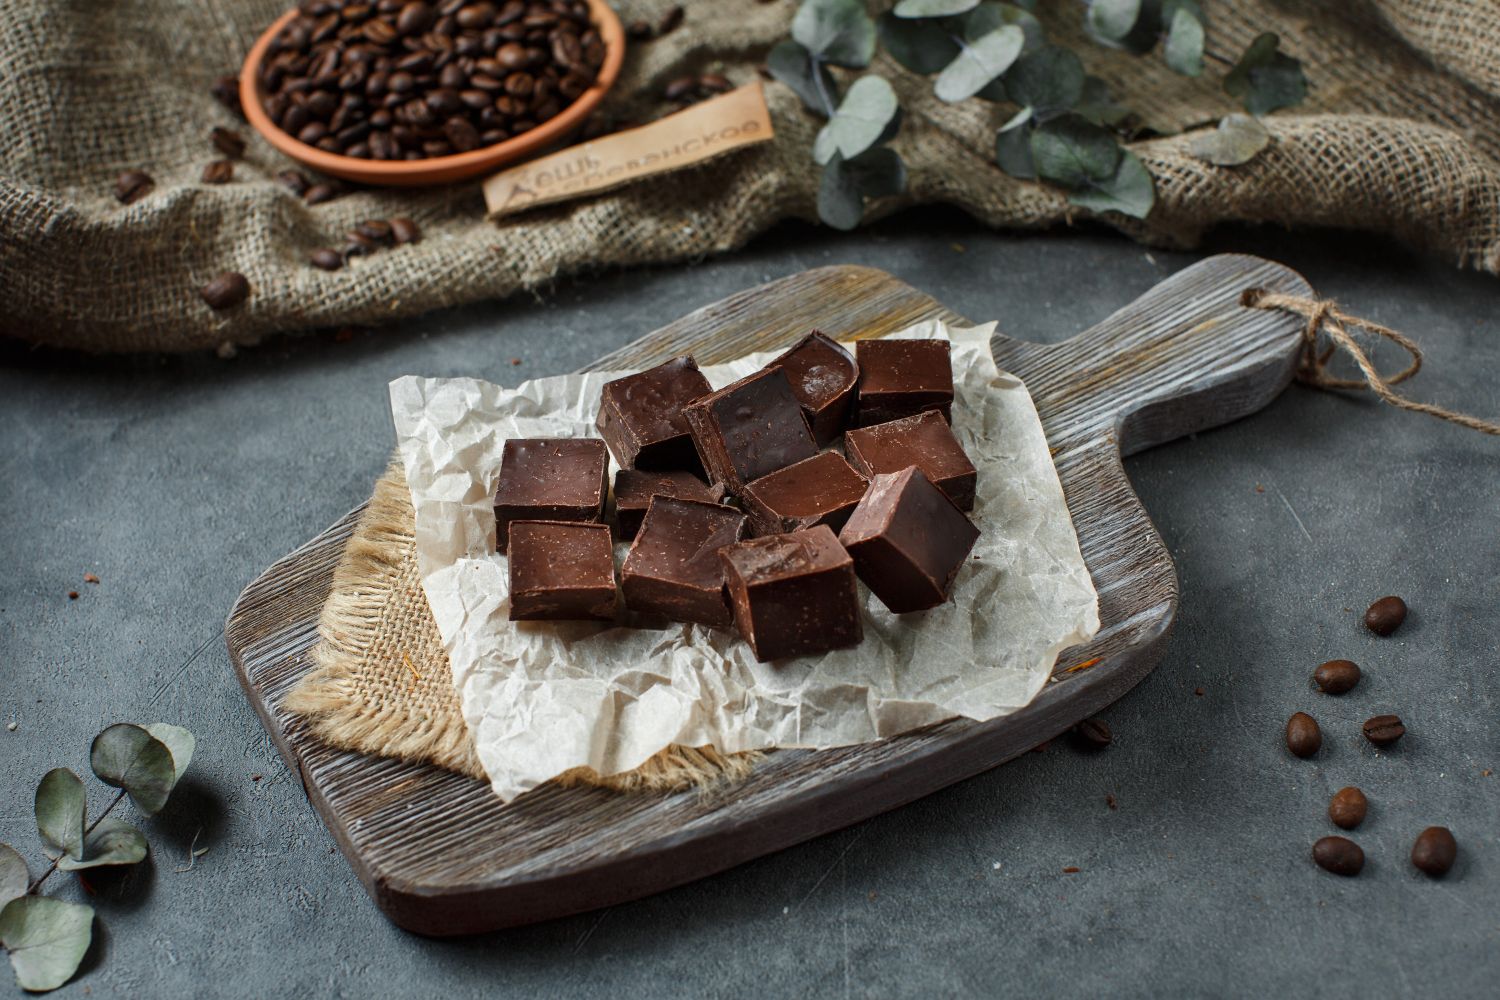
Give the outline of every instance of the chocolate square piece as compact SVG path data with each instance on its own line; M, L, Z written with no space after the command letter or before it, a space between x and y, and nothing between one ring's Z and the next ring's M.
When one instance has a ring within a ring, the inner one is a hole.
M807 416L817 443L823 446L835 440L844 429L852 412L859 375L859 368L853 356L835 341L816 330L766 367L780 368L786 373L793 392Z
M838 452L828 451L771 473L742 488L740 495L757 535L766 535L803 529L826 523L835 533L842 527L865 493L867 482Z
M623 468L616 475L614 485L616 516L619 538L624 542L635 538L653 496L660 495L681 499L717 503L723 499L724 493L722 486L711 486L693 473L684 471L656 472Z
M508 439L503 446L501 469L494 499L498 551L507 551L509 523L519 520L602 522L608 487L607 472L608 463L604 442L597 439L569 438Z
M733 489L793 463L817 455L818 447L785 373L779 369L763 369L688 405L684 411L699 455L713 482L727 484Z
M736 509L718 504L659 496L652 497L646 517L623 565L622 584L626 605L633 610L665 616L674 620L726 626L733 619L724 597L724 570L718 554L721 549L746 537L747 517Z
M810 529L748 540L720 550L735 624L760 662L817 653L858 644L863 636L853 564L828 526L820 525Z
M890 611L898 614L934 608L948 599L955 576L979 536L979 530L915 465L900 472L873 476L869 490L838 538L853 559L858 575Z
M950 342L936 339L907 340L897 339L871 339L856 342L856 355L860 370L857 415L859 425L866 426L904 417L926 410L938 410L950 421L954 394Z
M849 431L845 434L845 449L851 465L867 477L896 472L913 465L919 467L930 481L948 495L962 511L972 510L977 480L976 469L959 443L950 426L936 411L927 411L916 415Z
M510 579L510 620L535 620L612 619L615 613L616 595L611 535L608 525L594 523L517 520L510 525L509 575Z
M606 383L603 389L596 425L620 467L665 470L678 469L697 470L700 466L682 410L686 404L711 392L711 387L691 356L681 356L642 372Z

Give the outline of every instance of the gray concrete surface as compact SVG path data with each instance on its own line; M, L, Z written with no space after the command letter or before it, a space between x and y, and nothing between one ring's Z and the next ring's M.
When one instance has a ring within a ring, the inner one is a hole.
M674 891L598 913L464 941L424 941L393 928L371 904L241 696L218 633L235 594L265 567L362 500L391 447L384 383L398 374L479 375L503 382L567 371L685 312L749 285L812 266L845 261L880 266L1014 336L1052 341L1086 327L1194 257L1148 251L1104 232L1035 236L987 233L954 214L923 211L850 237L792 225L723 260L559 283L546 297L457 310L380 331L271 344L226 363L212 357L81 360L7 349L0 365L0 838L38 859L30 802L39 775L58 764L86 773L88 739L116 719L184 723L200 737L191 780L167 815L143 823L156 847L152 862L128 878L94 880L102 939L64 996L715 997L1493 995L1500 962L1500 767L1495 648L1500 587L1500 442L1369 402L1294 387L1262 415L1137 457L1127 467L1179 564L1184 602L1170 652L1151 677L1105 714L1118 737L1106 752L1086 755L1063 742L883 817ZM1236 231L1216 236L1210 249L1246 249L1286 261L1353 310L1418 336L1429 353L1415 395L1500 416L1500 284L1371 238ZM1373 809L1358 837L1370 860L1359 879L1337 880L1309 862L1330 792L1348 783L1365 787ZM1421 878L1405 861L1414 834L1433 822L1455 830L1462 857L1445 882ZM1406 595L1414 614L1398 636L1379 641L1356 624L1364 604L1387 591ZM1280 747L1283 722L1294 709L1313 711L1327 732L1320 758L1296 762ZM1312 666L1335 655L1361 662L1366 680L1338 701L1309 690ZM1375 754L1357 731L1363 718L1393 710L1411 732L1393 752ZM86 897L75 879L53 877L63 898ZM184 872L192 838L209 851Z

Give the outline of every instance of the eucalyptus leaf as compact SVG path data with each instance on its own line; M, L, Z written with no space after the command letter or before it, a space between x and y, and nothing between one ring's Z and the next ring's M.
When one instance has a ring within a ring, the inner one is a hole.
M1131 110L1114 102L1107 85L1103 80L1095 76L1087 76L1084 81L1082 95L1073 110L1079 115L1096 124L1113 127L1119 124L1131 115Z
M852 84L833 117L816 136L813 152L816 163L827 164L836 152L847 159L852 159L886 137L891 126L899 120L899 106L895 93L885 79L876 75L866 75Z
M1194 157L1219 166L1236 166L1248 163L1270 144L1272 135L1255 117L1240 113L1231 113L1220 121L1216 130L1195 136L1188 145L1188 152Z
M905 190L907 174L904 163L896 152L886 147L877 147L849 161L837 153L825 166L820 180L818 210L820 219L830 226L846 231L856 228L862 219L865 199L897 195Z
M977 6L981 0L901 0L896 5L893 12L897 17L907 19L952 16L965 13Z
M60 987L74 975L90 944L94 911L91 907L40 896L24 896L8 902L0 912L0 943L7 949L20 988L30 991L48 991Z
M972 41L1010 24L1020 28L1024 36L1023 51L1029 51L1045 43L1045 32L1041 22L1029 11L1013 3L983 2L960 19L962 38Z
M875 24L868 14L862 0L804 0L792 20L791 31L793 39L814 55L832 64L854 68L867 66L873 56L876 42Z
M76 860L66 857L58 861L58 869L66 871L77 871L96 867L135 864L143 860L147 854L147 840L139 830L127 822L112 818L106 818L99 821L86 836L82 860Z
M1134 153L1124 150L1117 168L1112 176L1101 181L1092 181L1084 188L1070 192L1069 202L1097 213L1111 211L1142 219L1146 218L1154 204L1154 182L1149 172Z
M1223 89L1232 96L1240 98L1251 115L1265 115L1279 108L1298 105L1305 98L1307 82L1299 61L1279 51L1279 37L1267 31L1253 40L1237 63L1224 78Z
M904 162L895 150L882 146L873 149L843 164L844 169L851 170L862 194L867 198L877 198L895 196L906 191L907 172Z
M0 843L0 906L3 906L12 899L25 895L30 884L30 874L24 858L7 844Z
M69 857L77 858L82 856L86 807L86 795L82 781L68 768L56 768L44 775L36 790L34 804L39 835L49 858Z
M151 723L143 727L155 738L167 747L173 759L174 767L174 782L179 781L191 762L195 750L196 738L187 728L165 723Z
M1164 48L1164 58L1168 66L1177 73L1195 77L1201 75L1204 64L1204 52L1205 32L1202 20L1186 6L1178 6L1171 18Z
M966 42L957 57L939 75L934 87L935 94L944 102L957 102L972 97L1010 68L1022 51L1025 38L1023 31L1015 25L1006 25L972 42Z
M788 40L777 44L769 53L767 67L773 77L793 90L809 109L826 117L839 98L837 86L827 67L813 59L810 53L795 41ZM821 94L817 83L821 79L824 90ZM825 93L829 104L823 103Z
M1086 23L1090 32L1102 41L1121 44L1135 27L1141 15L1141 0L1092 0L1089 7Z
M997 138L996 158L1000 168L1013 177L1028 180L1035 179L1036 173L1030 143L1033 114L1030 108L1023 108L998 131Z
M95 738L91 747L91 765L96 775L107 784L124 789L138 809L147 814L157 813L165 803L176 781L176 768L170 749L141 726L122 723L109 726Z
M935 22L899 18L888 12L879 19L878 27L881 42L889 54L909 70L925 75L936 73L951 62L959 53L959 44L948 31Z
M1076 115L1070 114L1042 124L1031 135L1031 150L1036 172L1041 178L1071 189L1080 189L1094 182L1106 181L1115 174L1121 158L1122 151L1113 133Z
M1086 75L1080 60L1071 50L1049 44L1019 58L1005 76L1005 84L1010 99L1034 112L1040 118L1050 117L1073 108L1083 96Z

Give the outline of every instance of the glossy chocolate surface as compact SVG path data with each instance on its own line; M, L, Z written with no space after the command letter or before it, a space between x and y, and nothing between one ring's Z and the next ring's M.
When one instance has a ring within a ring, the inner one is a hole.
M815 331L766 367L780 368L786 373L793 393L803 408L818 445L823 446L837 439L847 425L853 409L859 376L859 367L853 356L835 341Z
M602 522L608 489L607 471L608 463L604 442L597 439L573 438L535 438L506 440L494 500L498 551L507 551L509 523L521 520Z
M783 370L763 369L689 405L685 410L694 443L712 482L728 484L731 490L793 463L817 454L818 448L802 410Z
M619 465L624 469L698 470L700 466L683 413L686 404L709 393L712 388L691 356L680 356L648 370L604 384L596 425Z
M617 527L620 540L627 541L635 539L653 495L662 495L680 499L717 503L723 500L724 492L722 486L706 484L697 474L685 471L658 472L635 469L623 469L616 473L614 488Z
M739 510L718 504L659 496L652 497L646 517L622 567L622 587L627 608L643 613L660 615L674 620L724 626L733 620L724 596L724 569L718 551L746 537L747 517Z
M739 632L762 662L856 645L863 636L853 563L828 526L821 525L810 529L748 540L721 550L733 616Z
M930 410L939 410L949 420L954 393L950 342L936 339L903 340L899 339L871 339L856 342L856 355L860 370L856 421L861 426L876 424Z
M827 451L769 474L742 488L740 497L751 519L755 534L766 535L803 529L826 523L835 533L842 527L865 493L868 481L837 452Z
M616 595L611 533L607 525L592 523L517 520L510 525L509 577L510 581L510 620L609 620L615 615Z
M892 612L900 614L932 608L948 600L955 577L979 536L979 530L917 467L911 467L901 472L875 476L865 497L841 532L839 540L851 556L860 578Z
M930 481L948 495L961 510L967 511L973 508L977 477L976 469L958 441L947 421L937 411L926 411L916 415L849 431L845 434L845 448L850 464L866 477L897 472L909 466L918 466Z

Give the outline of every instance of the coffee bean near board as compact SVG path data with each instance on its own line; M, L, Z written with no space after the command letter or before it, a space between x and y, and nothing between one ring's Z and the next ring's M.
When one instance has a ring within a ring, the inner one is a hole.
M1073 728L1074 735L1080 743L1090 749L1101 750L1109 746L1112 742L1112 732L1107 722L1100 718L1090 718L1077 723Z
M214 127L210 134L210 143L228 159L238 159L242 157L246 149L245 139L237 132L220 127Z
M1341 789L1332 796L1327 811L1331 822L1343 829L1352 829L1360 825L1366 817L1368 806L1368 799L1358 787L1349 786Z
M1457 844L1450 830L1440 826L1432 826L1423 830L1414 843L1411 853L1412 864L1427 875L1434 877L1441 877L1449 871L1456 860Z
M311 185L307 177L299 171L290 169L279 172L276 177L277 181L297 195L302 196L307 192Z
M1364 854L1359 845L1345 837L1337 836L1330 836L1319 839L1313 846L1312 856L1318 866L1331 873L1347 877L1355 876L1361 871L1364 863Z
M1389 636L1401 626L1409 612L1407 606L1402 598L1395 596L1385 596L1372 603L1365 613L1363 621L1368 630L1380 636Z
M390 220L391 234L396 245L401 245L418 242L421 238L420 229L413 220L403 217L399 217Z
M326 271L334 271L344 267L344 257L336 250L328 248L314 250L309 259L312 265Z
M1386 714L1371 718L1363 724L1362 730L1366 738L1374 745L1384 747L1392 745L1404 736L1406 731L1401 719L1393 714Z
M1346 693L1354 688L1361 678L1360 668L1354 662L1344 659L1338 659L1325 662L1315 669L1313 680L1319 690L1326 694L1339 695Z
M243 303L250 294L250 284L244 275L236 272L226 272L217 276L201 288L200 294L205 303L215 310L225 310Z
M154 187L154 181L151 176L143 171L128 171L119 175L116 182L115 191L116 198L123 204L130 204L148 194Z
M1285 738L1288 750L1295 756L1302 758L1311 757L1321 748L1322 734L1317 722L1313 717L1303 712L1297 712L1290 717L1286 725Z
M233 163L225 158L207 163L201 173L201 182L205 184L225 184L233 179Z

